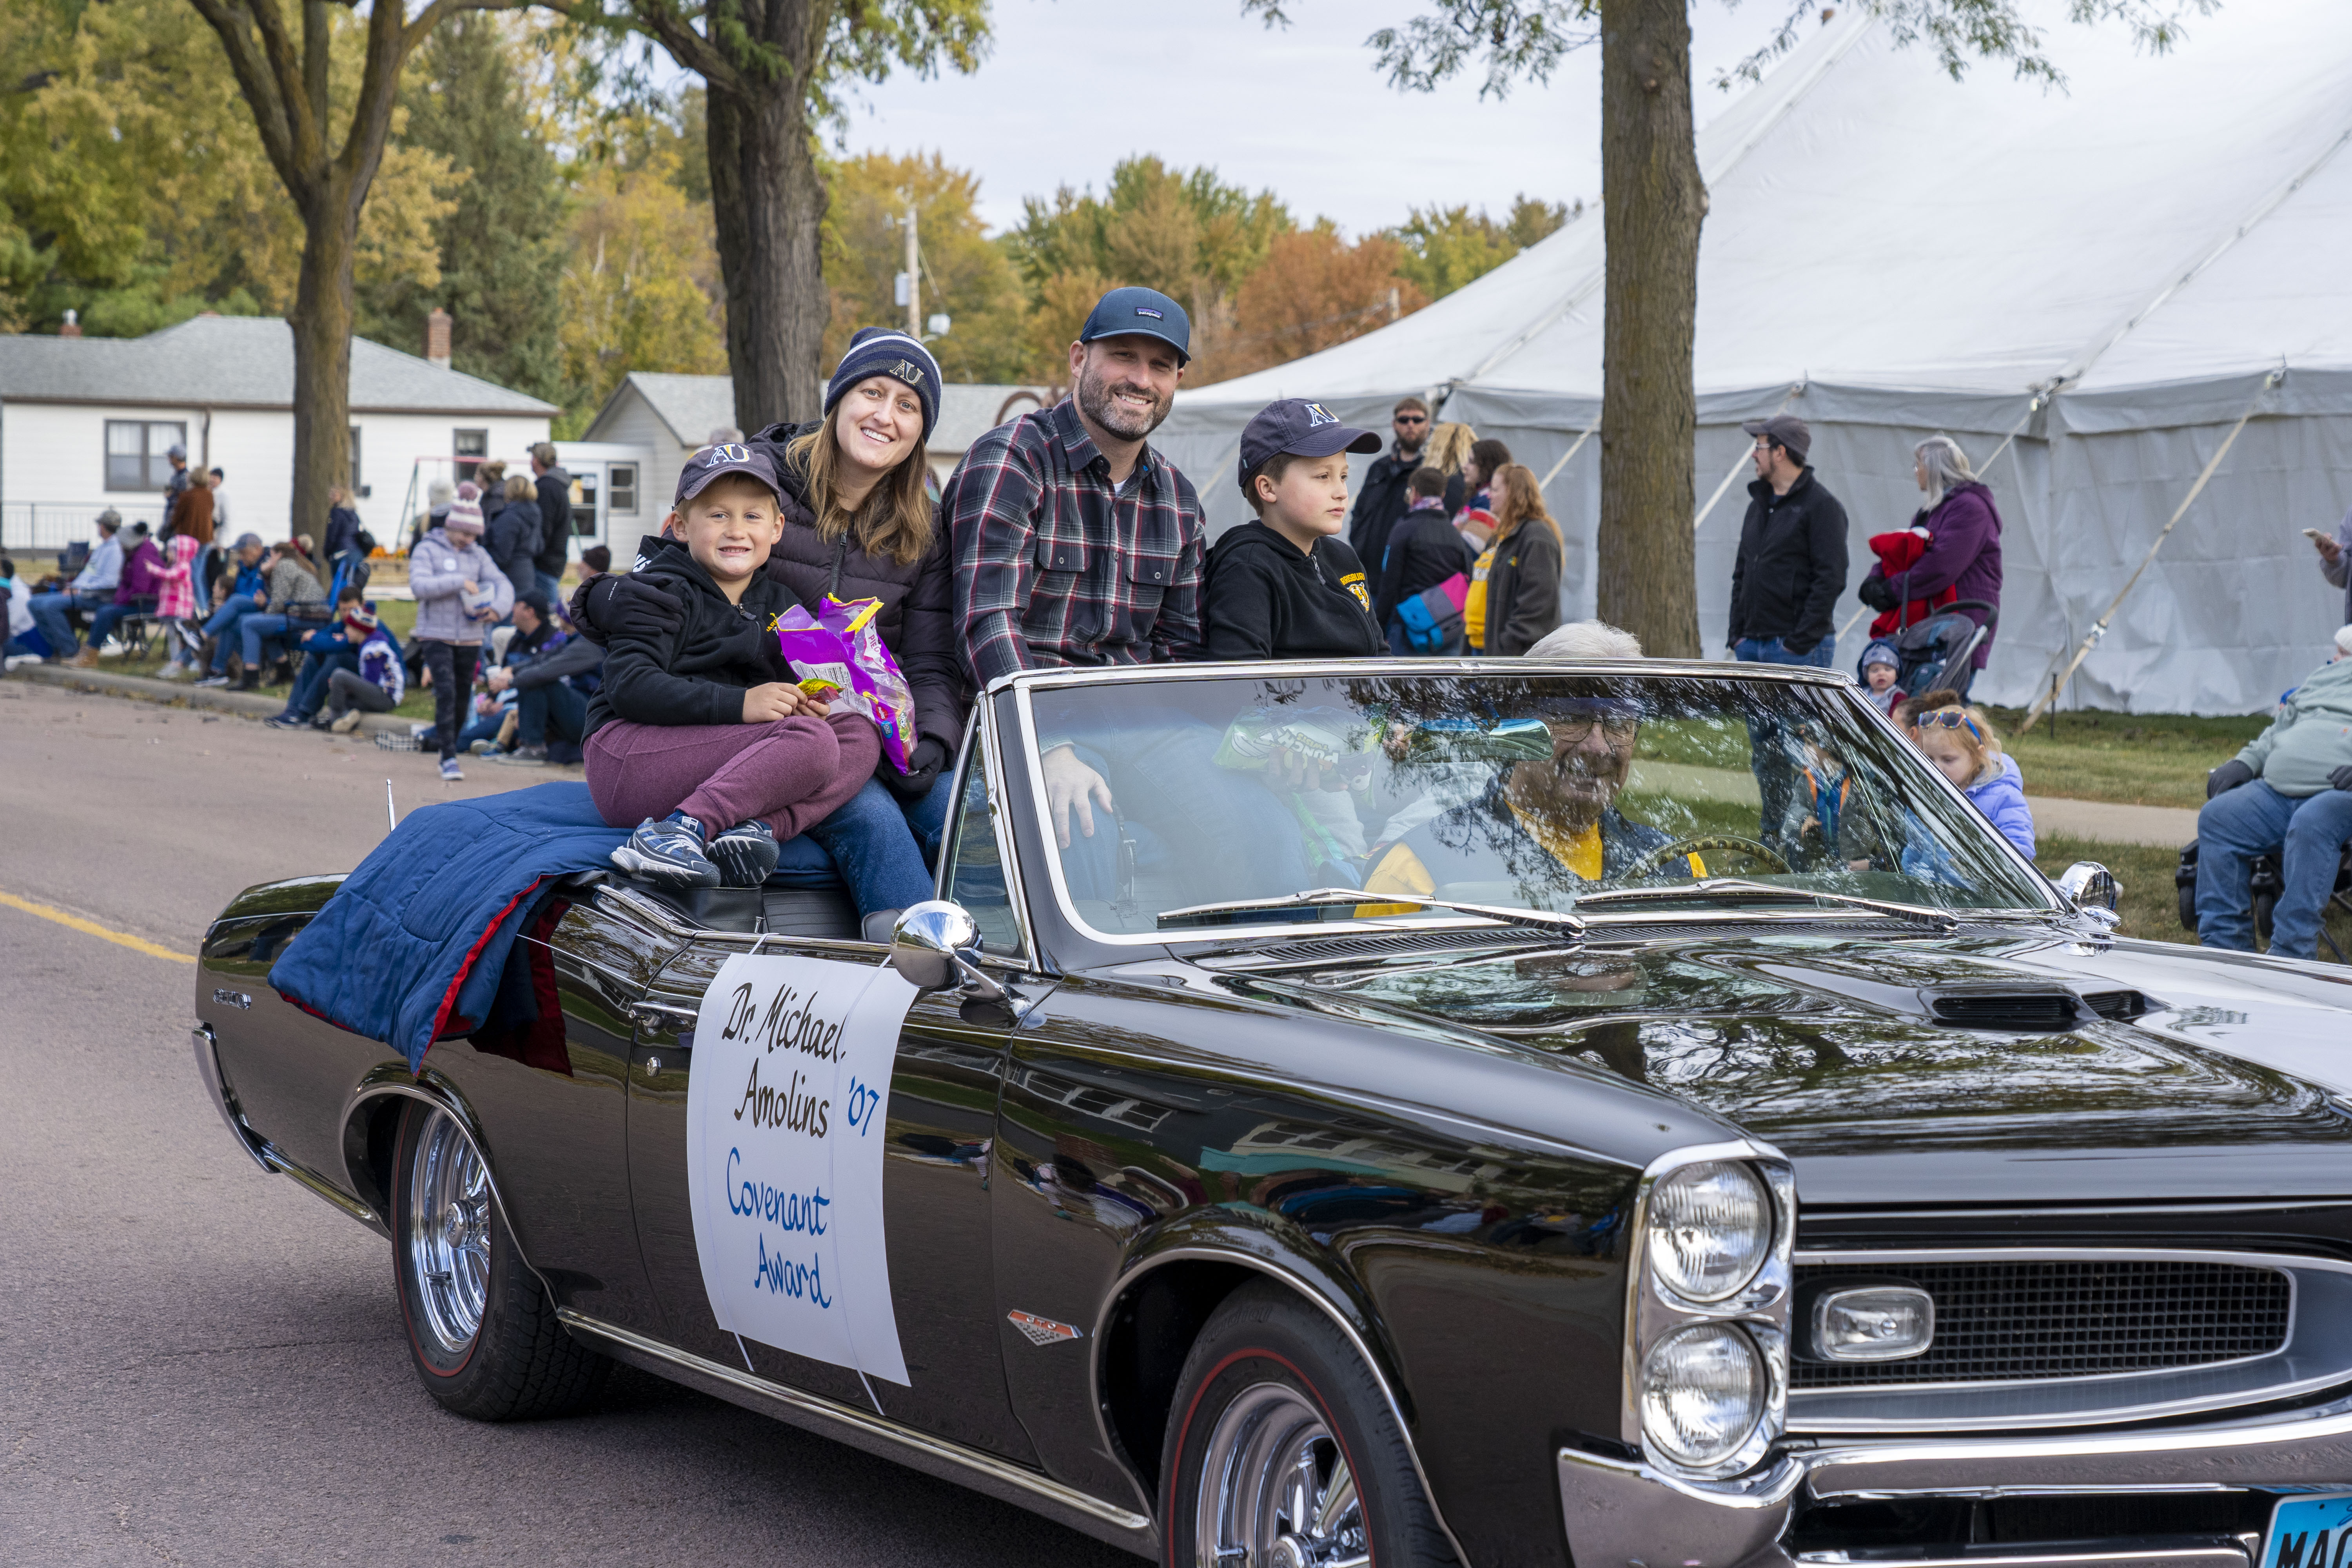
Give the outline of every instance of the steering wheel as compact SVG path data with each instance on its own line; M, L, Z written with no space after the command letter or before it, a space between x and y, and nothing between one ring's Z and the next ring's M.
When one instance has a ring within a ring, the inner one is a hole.
M1737 850L1761 861L1776 872L1786 874L1792 870L1788 861L1769 847L1755 839L1731 835L1707 835L1676 839L1644 855L1623 873L1622 880L1633 880L1654 873L1674 858L1706 850Z

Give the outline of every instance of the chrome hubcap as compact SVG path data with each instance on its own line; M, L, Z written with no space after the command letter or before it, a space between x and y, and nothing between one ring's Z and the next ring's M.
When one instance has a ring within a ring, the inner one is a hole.
M1269 1383L1250 1386L1221 1415L1205 1447L1194 1533L1198 1568L1358 1568L1370 1563L1360 1500L1348 1465L1322 1417L1297 1392L1284 1384Z
M444 1351L454 1354L467 1350L478 1333L485 1311L489 1265L488 1218L489 1195L486 1170L451 1117L434 1111L421 1137L412 1171L406 1244L413 1273L418 1282L424 1327Z

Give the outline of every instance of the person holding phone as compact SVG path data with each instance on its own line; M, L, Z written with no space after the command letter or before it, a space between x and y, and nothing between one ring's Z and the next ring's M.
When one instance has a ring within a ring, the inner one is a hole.
M2352 624L2352 511L2348 511L2336 526L2333 537L2316 529L2307 528L2302 531L2313 542L2325 581L2346 593L2341 624Z

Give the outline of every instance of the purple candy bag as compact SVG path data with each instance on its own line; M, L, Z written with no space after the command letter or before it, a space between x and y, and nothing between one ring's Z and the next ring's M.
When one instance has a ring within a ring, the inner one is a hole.
M880 731L884 753L901 773L908 771L910 756L918 740L910 686L872 624L882 605L878 598L843 602L827 596L815 616L795 604L774 622L782 652L804 691L822 701L843 704L871 720Z

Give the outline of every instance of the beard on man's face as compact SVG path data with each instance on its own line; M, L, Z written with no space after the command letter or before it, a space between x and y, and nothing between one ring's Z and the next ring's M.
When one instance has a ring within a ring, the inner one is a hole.
M1149 435L1166 417L1172 406L1172 398L1160 396L1150 384L1116 369L1100 370L1089 365L1081 375L1076 398L1083 412L1099 426L1124 439L1139 439ZM1149 400L1150 407L1139 407L1113 395L1129 391Z

